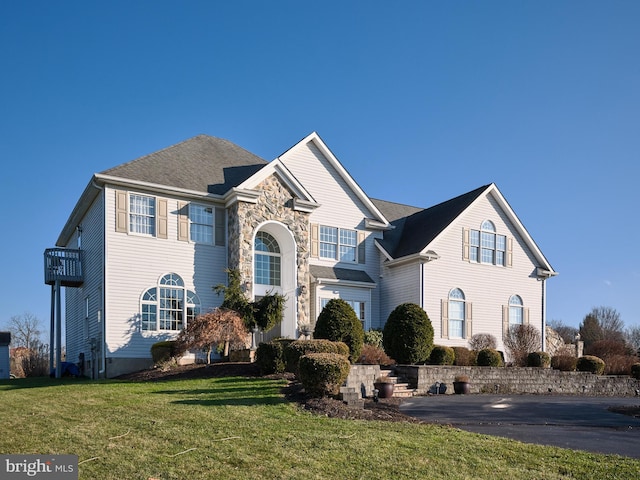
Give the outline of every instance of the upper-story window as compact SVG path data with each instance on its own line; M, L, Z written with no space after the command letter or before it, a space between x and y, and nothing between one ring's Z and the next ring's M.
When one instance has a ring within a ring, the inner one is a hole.
M141 301L141 318L142 330L151 331L161 330L170 331L177 331L183 328L200 313L200 302L198 297L193 291L187 290L181 277L173 272L163 276L156 286L150 288L143 293Z
M255 284L277 286L281 286L281 257L280 248L275 238L267 232L261 231L256 234L254 245L255 252L254 257L255 266L254 270Z
M335 259L340 261L351 262L356 262L357 236L357 232L353 230L341 229L335 227L321 226L320 227L320 258Z
M480 230L465 230L465 237L468 235L468 240L465 238L465 254L468 254L468 260L473 262L503 266L507 266L508 262L507 251L507 236L497 234L495 226L490 220L485 220L481 225Z
M156 208L155 197L153 197L131 193L129 196L129 231L132 233L155 236L156 232Z
M214 221L213 208L209 206L205 206L192 203L189 206L190 234L190 239L194 242L212 244L214 240Z

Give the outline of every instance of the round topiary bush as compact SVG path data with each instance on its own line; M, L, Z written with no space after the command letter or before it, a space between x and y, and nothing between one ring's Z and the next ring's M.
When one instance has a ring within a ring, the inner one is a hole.
M349 355L349 350L344 342L333 342L329 340L315 340L297 340L287 344L284 348L283 355L285 363L285 370L297 375L299 371L299 361L302 356L311 353L329 353L340 354L346 357Z
M311 396L317 397L329 395L337 395L341 387L347 378L350 370L350 363L346 356L334 353L310 353L300 358L299 367L299 376L306 393Z
M383 330L383 344L385 352L400 364L416 364L428 361L433 345L434 332L431 322L426 313L419 305L411 303L405 303L396 307L389 316Z
M453 348L447 346L437 345L433 347L433 348L430 354L429 363L433 365L453 365L455 360L455 353Z
M476 362L478 366L482 366L499 367L503 365L503 361L500 352L494 349L487 348L481 350L478 352Z
M597 375L603 375L605 367L605 362L601 359L595 356L586 355L577 359L576 368L579 371L584 372L588 372L593 373Z
M551 368L556 369L562 371L576 371L577 358L573 356L565 355L559 355L551 357Z
M175 341L162 341L154 343L151 347L151 353L154 364L159 364L168 362L173 360L177 355L177 346Z
M631 366L631 376L636 379L640 379L640 363L636 363Z
M283 343L278 341L272 341L267 343L260 343L256 351L256 363L262 375L267 375L285 372L284 349Z
M361 323L352 307L345 301L341 299L331 299L325 306L318 317L314 331L314 338L343 342L348 345L350 352L350 359L353 363L359 358L364 342L364 331Z
M527 359L527 366L532 367L548 368L551 363L551 359L550 355L546 352L539 351L541 352L532 352L528 354Z
M465 347L452 347L454 351L454 365L459 366L471 366L476 365L476 358L477 352L471 350Z

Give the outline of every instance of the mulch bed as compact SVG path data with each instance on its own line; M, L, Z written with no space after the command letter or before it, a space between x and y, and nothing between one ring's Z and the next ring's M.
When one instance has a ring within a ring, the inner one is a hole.
M365 399L364 408L348 405L342 401L332 397L312 398L306 396L303 389L291 374L270 376L274 378L284 378L288 380L288 384L284 390L285 397L288 401L297 403L305 410L315 414L328 417L353 420L357 419L415 423L426 423L423 421L404 414L398 409L403 400L396 398L382 399L375 403L372 399ZM168 369L155 368L123 375L117 379L136 381L163 381L205 378L216 378L233 376L240 377L261 377L259 370L255 363L235 362L217 362L209 365L197 364L174 366ZM621 407L612 407L608 410L613 412L640 418L640 406L623 406Z

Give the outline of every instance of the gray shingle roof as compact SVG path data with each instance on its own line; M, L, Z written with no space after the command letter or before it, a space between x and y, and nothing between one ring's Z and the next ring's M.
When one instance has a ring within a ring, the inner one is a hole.
M367 273L363 271L343 268L311 265L310 270L311 275L316 279L323 279L336 280L360 282L375 284L375 283Z
M227 140L206 135L199 135L175 145L101 172L101 174L172 187L216 194L223 194L231 188L239 184L262 168L268 162Z
M439 234L450 224L477 198L491 185L485 185L474 190L429 208L416 211L408 216L397 218L390 223L396 228L384 233L384 238L378 243L394 258L399 258L419 253ZM402 207L394 207L397 214L402 212ZM406 212L410 212L414 207L407 206ZM380 207L376 200L376 206Z

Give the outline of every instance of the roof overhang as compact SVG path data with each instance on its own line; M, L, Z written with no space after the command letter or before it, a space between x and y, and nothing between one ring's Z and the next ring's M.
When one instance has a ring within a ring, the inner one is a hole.
M348 286L371 289L376 288L376 284L367 273L363 271L336 267L330 267L310 265L310 273L316 284Z
M391 267L395 267L407 264L416 263L422 264L430 262L439 259L440 257L437 253L431 250L426 251L402 257L395 259L389 259L384 262L384 266Z

